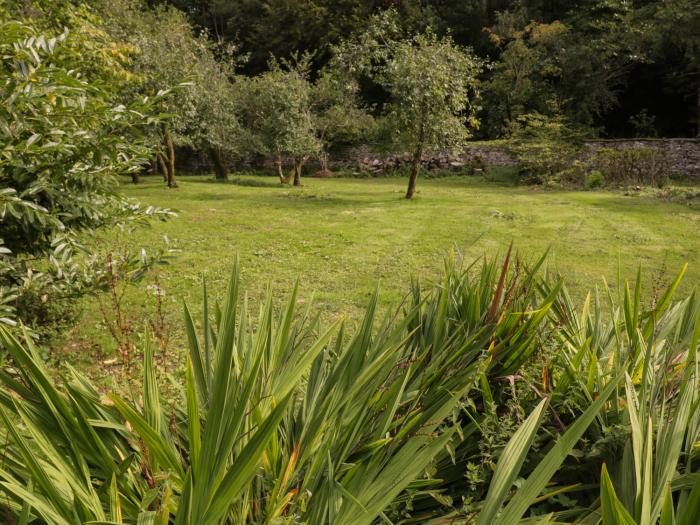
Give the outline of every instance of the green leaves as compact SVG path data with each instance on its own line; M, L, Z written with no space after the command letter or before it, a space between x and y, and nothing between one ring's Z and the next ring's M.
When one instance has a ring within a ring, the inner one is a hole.
M0 85L0 187L0 219L3 237L0 258L0 316L8 326L19 317L29 325L36 318L44 321L50 304L71 295L77 295L98 286L101 272L77 255L81 249L76 239L78 232L116 224L136 224L157 216L165 219L171 212L154 208L143 209L117 193L117 176L139 170L150 155L142 132L156 120L152 115L161 98L125 100L126 92L119 92L121 75L126 73L113 57L124 51L118 43L108 39L95 16L69 3L52 7L50 21L38 16L24 22L3 20L0 24L0 57L4 77ZM55 27L62 34L52 37L39 33L39 28Z
M700 486L696 466L698 426L697 350L700 339L700 306L695 296L655 309L656 327L644 336L650 314L642 309L638 284L607 328L600 306L588 302L579 316L559 283L539 277L542 259L530 268L513 258L461 269L454 259L448 261L443 282L426 290L416 284L402 312L377 320L377 294L369 301L364 319L349 338L341 322L321 330L317 318L295 314L296 288L279 314L268 296L253 323L239 295L239 267L235 264L222 306L212 309L204 287L203 318L198 324L185 307L185 326L189 345L182 397L165 404L154 344L144 344L143 393L134 400L110 394L107 401L86 379L73 371L62 389L56 386L31 345L25 346L0 327L0 341L16 367L0 370L0 427L5 430L4 461L0 469L0 490L18 520L42 519L52 523L134 523L177 524L278 523L292 520L323 525L370 525L413 513L412 520L435 524L464 518L479 525L517 525L529 511L540 523L591 522L602 515L605 524L692 524L700 506ZM464 488L465 471L478 458L486 419L475 403L495 405L509 399L493 380L519 373L554 326L561 348L540 391L531 383L527 391L537 394L529 415L510 434L491 479L484 475L482 500L463 511L451 504ZM583 482L597 460L581 459L590 441L596 440L596 457L622 475L619 496L605 466L598 485ZM566 510L539 517L556 505L569 505ZM587 506L570 502L579 497Z
M368 75L385 88L391 95L391 101L385 109L389 119L388 127L393 145L402 151L408 150L412 153L419 149L426 152L460 147L469 135L468 128L479 126L475 114L479 83L477 79L483 64L469 49L457 46L450 37L440 37L430 29L412 37L401 37L395 26L399 16L395 10L391 9L374 17L372 26L354 39L340 45L336 51L338 56L337 61L345 66L348 71Z
M605 463L602 468L601 479L601 494L600 492L603 525L638 525L617 497L605 465Z
M617 381L612 381L595 402L582 414L578 418L556 442L527 478L518 488L516 493L497 518L491 521L494 525L516 525L530 506L538 497L580 439L583 434L613 393L617 387ZM487 498L484 509L492 517L495 506L499 506L505 499L507 487L504 480L514 480L522 463L524 448L530 445L537 430L537 423L540 416L538 412L544 404L540 403L523 427L517 431L509 443L498 466L492 482L499 482ZM487 520L479 523L489 523Z
M238 84L238 96L242 123L244 127L245 150L270 156L281 162L281 157L306 158L319 152L321 145L317 136L312 113L312 85L309 79L309 57L304 56L296 63L271 63L271 70L251 78L242 78Z
M497 466L490 484L488 494L480 513L477 525L492 524L497 513L505 500L509 491L519 474L520 470L539 428L540 422L548 400L543 399L529 416L521 427L516 432L506 446L502 455L502 459Z
M686 267L684 267L650 308L644 309L641 276L639 271L633 285L625 284L619 299L606 289L611 314L605 314L598 295L592 307L588 300L579 315L564 294L553 310L561 321L566 316L560 333L567 344L559 359L561 373L554 380L557 385L556 396L585 396L572 403L589 403L600 386L621 373L625 376L624 389L600 415L593 429L603 440L614 424L624 438L624 453L603 455L607 465L601 483L601 499L607 506L608 519L626 522L627 518L640 525L675 522L693 487L678 481L695 470L692 449L699 433L697 351L700 338L700 305L694 293L680 302L671 301ZM618 476L607 475L607 468Z

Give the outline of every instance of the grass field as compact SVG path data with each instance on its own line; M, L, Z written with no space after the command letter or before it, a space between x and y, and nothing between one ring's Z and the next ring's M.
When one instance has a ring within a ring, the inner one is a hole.
M157 223L130 236L125 242L150 248L160 245L165 234L175 249L170 265L159 268L156 278L165 293L164 310L171 341L179 347L183 342L180 325L183 298L198 311L202 275L215 295L221 295L236 252L243 263L243 282L253 305L270 283L278 297L287 296L298 276L301 284L300 301L309 302L311 297L324 316L345 315L354 320L376 285L380 285L382 304L398 302L407 290L410 276L431 279L440 274L443 258L456 246L468 259L505 252L510 242L524 258L535 259L551 246L549 265L562 273L574 295L580 297L604 276L614 284L619 263L624 274L631 278L640 264L648 286L646 297L651 297L653 285L670 280L685 261L690 264L682 290L687 291L700 279L700 209L663 201L651 195L631 195L608 191L543 191L538 188L499 185L479 178L453 177L419 181L417 198L404 200L405 180L401 178L371 179L305 179L303 188L282 187L271 177L243 176L227 184L199 177L181 177L179 189L165 189L161 181L151 178L136 186L124 183L125 194L144 203L178 209L180 216L166 223ZM114 347L100 314L96 297L82 300L80 322L57 344L81 361L94 358L85 348ZM154 314L155 300L146 287L155 281L150 277L127 292L124 303L135 324Z

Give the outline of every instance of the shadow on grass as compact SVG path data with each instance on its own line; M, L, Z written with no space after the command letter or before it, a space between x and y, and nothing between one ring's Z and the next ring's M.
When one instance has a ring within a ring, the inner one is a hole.
M274 202L275 207L302 208L341 208L366 206L370 203L364 200L347 196L342 196L332 193L307 192L302 189L297 189L297 191L293 190L276 195ZM376 200L375 204L382 201Z
M239 195L232 193L197 193L188 195L188 199L199 201L216 201L239 200L245 200Z
M367 201L339 195L332 193L307 192L302 188L292 188L288 186L276 184L269 187L280 188L287 191L269 193L264 191L243 194L232 191L212 191L193 193L188 193L187 198L192 200L203 201L230 201L237 200L248 203L258 202L260 206L271 206L279 208L298 208L342 207L367 205ZM243 184L243 186L268 187L266 183L260 184ZM212 185L219 184L227 186L235 184L231 182L208 183Z
M243 196L234 192L223 191L219 193L215 191L204 193L190 194L189 198L196 200L231 200L239 198L250 199L259 199L262 204L285 208L336 207L359 206L371 204L382 204L396 199L377 198L382 194L376 191L376 186L368 182L366 191L354 191L350 194L324 191L323 185L313 187L304 183L299 187L287 184L281 184L276 177L269 177L270 180L261 180L261 177L238 176L227 181L218 181L212 178L192 178L187 180L188 184L196 184L202 187L206 185L212 190L219 185L226 187L237 186L256 188L269 188L280 190L272 193L262 192L258 194L252 193L247 193ZM353 179L335 179L351 181ZM313 179L325 181L329 179Z
M269 177L271 181L264 180L260 180L260 178L251 178L238 176L224 181L215 179L210 177L202 178L188 178L182 177L189 183L212 185L235 185L247 187L283 188L290 186L281 184L277 178Z
M257 179L237 177L230 180L230 184L241 186L250 187L280 188L284 188L289 186L280 183L279 180L269 181L265 181Z

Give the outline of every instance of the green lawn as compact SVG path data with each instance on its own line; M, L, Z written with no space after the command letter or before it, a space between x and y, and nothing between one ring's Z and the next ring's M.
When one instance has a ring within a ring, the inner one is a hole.
M127 241L148 247L160 244L165 234L177 250L170 264L158 270L158 279L166 294L164 307L172 341L179 347L184 341L179 326L182 298L197 308L202 275L216 295L221 294L236 252L243 263L243 283L254 305L270 282L279 298L288 294L298 276L301 281L301 302L308 302L313 295L315 305L327 316L346 315L354 320L377 283L381 286L383 304L398 301L407 290L410 275L430 279L439 274L443 259L455 245L470 259L485 254L503 253L512 240L519 254L533 260L551 245L550 265L563 273L572 292L580 297L604 276L613 283L616 279L618 260L626 276L632 277L641 263L651 297L653 284L669 280L685 261L691 263L682 289L687 292L700 278L700 211L648 195L626 196L621 192L599 191L543 191L537 188L498 185L475 178L461 177L419 180L417 198L406 202L404 178L371 179L305 179L302 189L278 185L274 178L245 176L230 184L214 183L207 177L180 177L178 189L169 190L153 177L138 186L124 183L125 194L146 204L176 208L181 214L169 223L158 223L131 236ZM113 346L93 297L81 301L82 319L60 344L71 350ZM153 313L155 300L144 290L154 280L148 279L129 291L125 299L136 324ZM88 360L91 352L76 352Z

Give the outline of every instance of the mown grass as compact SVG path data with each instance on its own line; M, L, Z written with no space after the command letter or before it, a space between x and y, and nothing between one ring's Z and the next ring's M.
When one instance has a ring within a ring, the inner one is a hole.
M175 208L181 213L177 218L120 238L122 242L154 249L166 235L175 251L169 265L157 269L157 281L165 293L163 308L167 325L173 328L169 338L176 347L185 344L179 331L182 299L195 305L204 276L212 290L223 290L235 254L239 252L242 265L242 284L255 304L270 283L278 298L287 295L298 277L302 285L301 303L313 302L324 316L356 318L376 286L381 285L380 303L397 303L408 290L411 275L427 280L439 275L445 254L456 245L469 261L479 255L503 252L512 241L520 254L534 258L550 247L549 265L562 272L573 295L580 297L604 277L614 286L620 266L623 275L630 278L641 264L647 283L667 283L684 262L690 262L684 292L699 281L700 210L660 199L650 194L626 195L621 191L544 191L536 187L509 186L474 177L449 177L419 181L418 194L411 202L404 199L405 179L304 179L301 189L279 185L270 177L235 175L231 183L217 183L205 176L180 177L178 189L167 189L157 178L148 178L140 185L123 184L125 194L146 204ZM79 323L53 346L64 348L79 360L93 360L89 347L108 349L114 346L94 297L88 297L76 306L82 311ZM124 306L136 325L155 314L155 299L145 288L154 282L152 276L127 291ZM104 238L112 243L116 236L108 233Z

